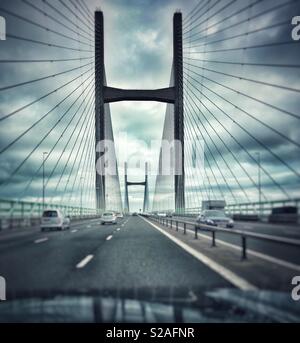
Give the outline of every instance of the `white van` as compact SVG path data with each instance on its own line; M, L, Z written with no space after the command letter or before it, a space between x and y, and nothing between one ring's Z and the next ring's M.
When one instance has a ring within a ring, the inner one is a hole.
M62 230L69 229L70 227L70 219L69 217L65 217L60 210L54 210L50 209L52 210L45 210L43 213L41 220L41 231L50 230Z

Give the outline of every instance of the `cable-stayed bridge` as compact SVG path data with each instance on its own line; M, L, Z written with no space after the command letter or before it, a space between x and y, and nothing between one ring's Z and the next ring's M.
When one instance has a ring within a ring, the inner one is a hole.
M143 200L139 206L146 218L124 218L117 227L110 226L101 232L99 239L104 242L113 240L117 233L125 239L132 226L136 237L149 235L154 227L176 243L182 242L196 251L203 251L212 259L234 272L234 285L242 289L269 288L275 279L283 290L288 290L291 275L299 270L299 233L298 214L300 194L299 141L299 87L300 65L298 59L300 48L299 41L294 39L292 19L296 14L299 3L295 1L248 0L200 1L194 7L168 14L174 32L164 32L171 38L172 46L166 46L166 54L172 55L170 81L164 88L136 89L111 87L107 70L110 53L106 48L106 27L109 17L86 1L61 0L51 1L21 0L15 3L4 1L0 3L0 16L5 18L5 40L0 40L0 212L3 243L31 238L35 242L50 243L50 236L40 238L38 223L44 209L59 209L71 218L75 226L72 231L82 236L82 255L96 243L101 214L108 211L130 213L130 186L140 186ZM120 163L114 136L113 112L109 104L123 101L152 101L166 104L160 147L157 151L156 164L149 160L141 166L145 171L135 181L130 174L131 162ZM201 212L202 202L224 201L226 214L237 221L233 230L196 224L195 219ZM170 245L155 231L153 240L157 240L157 254L164 250L168 252L162 259L179 258ZM128 245L147 261L147 244L131 237ZM242 259L253 258L253 266L237 265L232 260L239 257L242 249ZM120 251L121 258L132 258L131 253L118 243L111 251ZM282 271L281 280L271 268L273 264ZM5 266L0 264L0 274L12 275ZM202 246L211 238L213 249ZM230 282L230 274L225 272L223 281ZM123 268L116 261L116 274ZM188 281L196 285L198 276ZM222 260L221 255L228 250L228 256ZM269 276L259 281L257 275ZM109 281L103 283L110 288ZM182 264L189 265L188 259Z

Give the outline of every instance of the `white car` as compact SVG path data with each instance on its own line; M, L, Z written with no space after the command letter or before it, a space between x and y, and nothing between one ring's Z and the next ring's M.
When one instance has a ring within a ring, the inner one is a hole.
M102 225L109 224L116 224L117 222L117 215L116 217L115 213L111 212L107 212L103 213L103 214L101 218L101 223Z
M46 210L44 211L41 219L41 223L40 225L41 231L50 230L62 230L69 229L70 227L70 219L69 217L65 217L61 211L59 210L54 210L50 209L52 210Z
M124 217L123 213L118 212L117 214L116 212L116 217L121 219L125 218Z

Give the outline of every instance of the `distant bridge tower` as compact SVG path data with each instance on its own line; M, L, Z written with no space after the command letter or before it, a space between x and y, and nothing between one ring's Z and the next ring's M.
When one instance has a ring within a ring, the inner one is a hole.
M124 167L124 171L125 181L124 186L125 184L125 192L124 205L124 209L125 213L128 213L129 211L129 201L128 188L127 183L128 185L128 166L126 162L125 161Z
M95 15L95 67L96 71L95 75L96 129L96 142L98 143L105 140L105 125L106 121L105 112L105 105L110 103L122 101L154 101L166 103L174 105L174 139L181 142L181 149L178 148L178 144L176 144L175 155L175 160L180 166L177 165L177 172L181 167L181 175L175 175L174 179L175 197L175 205L176 211L183 211L185 207L185 185L184 162L184 121L183 98L183 64L182 29L182 14L178 12L174 14L173 23L173 66L174 84L166 88L150 90L139 90L114 88L106 86L104 59L104 31L103 12L96 10ZM97 208L101 210L105 209L105 175L100 175L96 173L96 190ZM125 210L128 203L128 194L125 190ZM103 153L96 152L97 162ZM145 191L145 200L149 197L148 188ZM144 209L149 206L148 199L144 205Z
M148 163L145 163L145 181L143 182L129 182L128 179L128 166L126 162L124 166L125 178L125 202L124 211L128 213L130 211L128 191L128 187L133 186L143 186L144 188L144 195L143 212L145 212L149 210L149 195L148 176Z
M145 166L145 180L144 197L143 212L148 212L149 210L149 190L148 173L148 163L146 163Z

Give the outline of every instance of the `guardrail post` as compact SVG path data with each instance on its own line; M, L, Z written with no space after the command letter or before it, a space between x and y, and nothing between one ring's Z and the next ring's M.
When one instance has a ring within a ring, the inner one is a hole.
M25 205L22 201L21 206L21 217L23 221L25 218L25 207L24 209Z
M212 247L216 247L215 235L216 233L213 229L212 231Z
M242 260L246 260L247 258L247 253L246 248L247 250L246 237L244 236L242 236Z
M176 230L178 233L178 221L176 221Z
M198 239L198 227L199 226L195 225L195 239Z
M9 229L13 229L14 215L13 213L14 209L14 203L12 200L10 203L10 218L9 225Z
M173 220L171 218L170 223L170 228L173 229Z
M184 235L186 235L186 223L184 223Z

